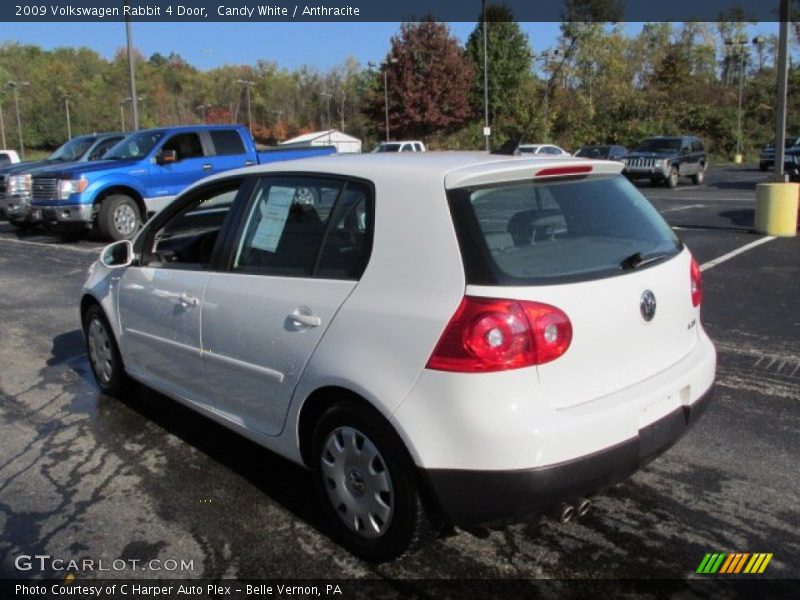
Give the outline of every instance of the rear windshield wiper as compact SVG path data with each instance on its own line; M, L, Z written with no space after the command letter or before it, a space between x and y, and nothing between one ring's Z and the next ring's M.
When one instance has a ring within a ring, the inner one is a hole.
M620 261L620 268L623 270L630 270L639 268L659 261L669 256L669 253L665 252L659 252L648 254L642 254L641 252L637 252Z

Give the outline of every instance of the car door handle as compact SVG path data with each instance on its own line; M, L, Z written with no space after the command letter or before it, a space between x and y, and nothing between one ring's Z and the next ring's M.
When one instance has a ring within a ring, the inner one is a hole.
M190 296L183 292L178 299L179 304L185 307L195 307L199 305L199 299L195 297Z
M205 164L201 166L204 171L209 171L213 169L213 165L211 164Z
M306 327L312 328L320 326L322 322L320 317L314 315L304 314L297 312L293 312L289 317L292 321L298 324L302 325Z

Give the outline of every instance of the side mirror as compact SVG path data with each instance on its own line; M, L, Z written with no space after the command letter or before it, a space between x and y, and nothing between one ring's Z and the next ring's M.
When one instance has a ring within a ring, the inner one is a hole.
M132 264L134 257L133 243L129 240L122 240L113 243L105 247L100 256L100 262L106 267L112 269L127 267Z
M170 164L177 162L177 152L174 150L168 150L162 149L156 156L156 163L160 165Z

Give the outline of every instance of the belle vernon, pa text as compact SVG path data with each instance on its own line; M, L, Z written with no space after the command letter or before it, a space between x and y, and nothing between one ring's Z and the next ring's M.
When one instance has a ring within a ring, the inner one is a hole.
M192 7L178 4L164 6L142 5L126 5L122 7L101 7L61 6L49 5L51 16L62 17L91 17L97 19L111 18L120 16L129 17L197 17L208 18L209 14L205 7ZM217 5L215 15L226 17L244 17L251 18L255 15L262 17L337 17L360 16L360 9L352 6L315 6L303 5L301 10L297 10L301 7L297 4L291 12L287 7L267 5L251 6L233 6ZM34 16L46 14L43 6L30 7L26 6L17 6L17 15Z
M43 595L49 592L53 595L75 596L73 595L101 597L103 595L141 596L152 597L177 595L194 596L205 594L212 596L231 595L234 591L238 594L243 592L247 595L271 596L275 595L282 598L294 596L327 596L344 594L337 584L327 584L323 586L307 585L264 584L240 586L226 586L217 584L199 585L150 585L126 583L122 584L92 585L61 584L43 585L16 584L15 596Z

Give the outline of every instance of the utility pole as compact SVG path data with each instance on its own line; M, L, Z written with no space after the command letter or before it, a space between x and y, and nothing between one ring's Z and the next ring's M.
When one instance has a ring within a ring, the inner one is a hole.
M252 137L252 123L251 100L251 94L250 90L255 84L253 80L238 79L237 83L245 88L246 92L247 109L248 117L248 128Z
M788 82L788 32L790 14L789 5L789 0L780 0L780 15L779 46L777 72L777 83L778 87L777 108L775 135L775 156L774 173L776 181L785 181L784 170L785 149L786 111L786 106Z
M138 132L139 126L139 117L136 86L135 61L134 61L132 33L130 17L126 16L125 20L126 28L127 53L129 65L130 91L130 96L132 105L133 125L133 130ZM129 6L131 1L125 0L125 5Z
M482 28L483 40L484 92L484 102L485 124L484 128L485 146L486 151L490 152L490 141L491 131L489 121L488 92L488 63L487 40L486 2L482 0Z
M72 137L69 102L69 98L67 95L65 98L66 124L67 126L67 139L71 139Z
M279 143L281 141L277 134L280 130L281 118L285 111L281 110L274 109L270 111L277 116L276 123L276 138Z
M120 114L121 132L126 132L125 121L124 108L124 104L125 100L121 100L120 103Z
M390 139L389 110L388 101L388 64L396 64L399 62L397 58L393 57L383 62L379 65L383 72L384 85L385 131L385 139L388 143ZM368 66L371 68L377 65L369 61Z
M23 161L25 158L25 151L22 130L21 118L19 106L19 100L18 91L19 87L29 86L31 84L26 81L8 81L6 85L13 89L15 105L16 117L20 150L20 156Z
M196 109L201 111L202 116L202 120L204 124L207 122L207 115L206 110L211 107L210 106L206 104L202 104L198 106L197 105Z

